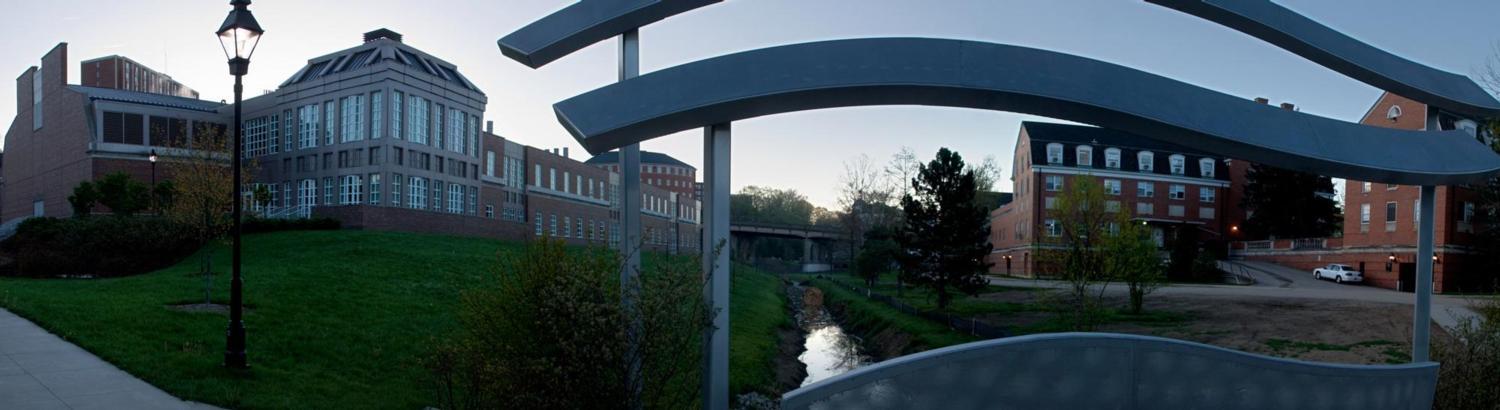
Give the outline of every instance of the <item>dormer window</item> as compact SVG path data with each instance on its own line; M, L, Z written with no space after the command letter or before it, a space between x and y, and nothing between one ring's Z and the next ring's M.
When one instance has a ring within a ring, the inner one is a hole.
M1076 147L1076 157L1077 165L1081 167L1092 167L1092 146L1082 145Z
M1120 169L1121 165L1121 151L1117 148L1107 148L1105 151L1106 168L1113 169Z
M1211 158L1203 158L1199 160L1200 172L1201 177L1206 178L1214 178L1215 172L1215 161Z
M1063 145L1058 143L1049 143L1046 148L1047 150L1047 164L1062 164L1063 160Z
M1149 151L1140 151L1138 154L1138 159L1139 171L1144 172L1154 172L1154 154Z
M1185 175L1185 156L1175 154L1170 156L1169 155L1170 173L1174 175Z

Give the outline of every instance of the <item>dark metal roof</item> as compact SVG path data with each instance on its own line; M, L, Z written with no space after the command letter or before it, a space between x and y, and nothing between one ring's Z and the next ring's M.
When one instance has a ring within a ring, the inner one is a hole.
M1277 108L1118 65L1051 51L973 41L917 38L873 38L794 44L736 53L672 67L613 84L568 99L553 105L560 122L588 151L598 153L680 131L771 114L834 107L902 104L958 107L1019 112L1093 124L1238 159L1327 176L1410 185L1446 185L1476 182L1500 172L1500 157L1462 131L1409 131L1360 125Z
M663 153L647 151L641 151L641 164L660 164L678 166L694 169L696 168L673 157ZM584 162L591 165L614 164L619 164L618 151L610 151L596 155Z
M1139 151L1152 151L1152 174L1170 175L1170 154L1182 154L1185 159L1185 176L1228 180L1227 167L1222 161L1225 157L1163 141L1112 129L1089 126L1023 121L1021 126L1031 140L1030 153L1033 164L1078 167L1076 149L1080 145L1092 146L1093 163L1092 168L1105 169L1105 150L1109 148L1120 148L1121 154L1119 171L1139 172ZM1064 145L1063 164L1048 164L1046 149L1047 143L1059 143ZM1203 176L1198 164L1203 157L1214 160L1214 172L1212 177Z
M629 0L595 1L590 0L576 3L542 18L498 40L497 43L505 56L533 68L540 67L583 48L608 38L661 20L671 16L722 1L718 0Z
M83 94L92 100L104 100L149 105L209 112L214 112L225 104L217 102L159 94L106 88L90 87L78 85L68 85L69 89Z
M1208 20L1260 39L1364 83L1427 104L1463 114L1482 117L1500 115L1500 102L1469 78L1465 76L1435 69L1409 60L1369 45L1267 0L1146 0L1153 3Z

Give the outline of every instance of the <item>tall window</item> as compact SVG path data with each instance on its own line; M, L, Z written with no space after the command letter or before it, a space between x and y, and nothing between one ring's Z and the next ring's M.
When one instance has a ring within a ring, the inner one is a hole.
M298 109L298 116L300 125L299 136L299 148L304 149L318 147L319 123L319 112L317 103L303 106Z
M1075 148L1077 166L1084 167L1093 167L1092 158L1092 146L1080 145Z
M271 131L277 126L271 122L271 117L259 117L244 121L244 154L248 157L257 157L269 154L270 140ZM151 125L156 125L156 117L152 117ZM153 129L153 135L157 132ZM156 140L151 142L155 144Z
M335 194L336 185L334 177L326 177L323 179L324 195L324 205L335 205Z
M364 139L363 132L362 111L363 113L363 95L355 95L353 96L345 97L341 99L342 111L342 129L341 142L346 142L359 141Z
M536 212L534 216L534 235L539 236L543 235L543 216L541 212Z
M1169 155L1170 172L1174 175L1185 175L1185 157L1181 155L1175 154L1170 156Z
M342 177L342 182L340 186L340 204L345 205L353 205L363 203L363 184L361 175L348 175Z
M1154 182L1137 182L1137 197L1146 198L1154 197Z
M1105 161L1106 168L1113 169L1120 169L1121 165L1121 151L1117 148L1107 148L1105 151Z
M494 151L486 151L486 168L485 175L491 177L495 177L495 165L496 159Z
M1046 145L1047 155L1047 164L1063 164L1063 145L1058 143L1050 143Z
M393 91L391 105L391 134L394 139L402 139L403 101L404 94L399 91Z
M1210 158L1203 158L1199 160L1200 172L1201 177L1206 178L1214 178L1215 174L1215 161Z
M415 209L426 209L427 199L427 182L426 178L415 176L411 176L408 182L408 187L409 191L408 198L408 207Z
M440 104L432 103L432 116L433 126L431 127L433 131L432 138L432 145L440 149L445 149L444 140L446 129L444 128L445 110L444 106Z
M398 207L402 205L402 200L406 195L406 191L404 191L402 186L404 179L402 174L396 173L392 175L391 182L390 196L391 200L391 205Z
M1200 202L1209 203L1214 202L1216 193L1216 189L1209 187L1200 187Z
M1061 191L1063 184L1063 177L1059 175L1045 175L1045 190L1050 191Z
M383 118L383 103L382 99L383 95L380 91L376 91L371 94L371 114L370 118L371 124L371 139L379 139L383 136L382 132Z
M43 127L43 99L44 95L43 90L44 78L42 70L36 70L33 75L33 106L32 110L33 114L33 130L37 130ZM62 82L66 82L65 77Z
M324 143L325 146L334 144L335 131L336 125L336 105L334 101L330 100L325 102L323 111L324 119Z
M450 183L447 187L448 189L448 212L458 214L464 212L463 204L465 192L464 186Z
M283 145L282 152L290 152L294 150L298 138L297 129L296 111L293 109L285 109L282 114L283 130L281 134ZM186 132L184 132L184 140L186 136Z
M443 211L445 199L443 195L444 191L444 182L436 179L431 179L429 183L430 194L431 202L432 200L431 209L435 212Z
M448 134L449 150L460 153L467 153L466 149L465 126L467 114L461 112L455 108L450 108L448 118L449 130Z
M428 130L429 106L427 101L421 97L413 95L409 96L408 119L408 140L414 143L421 144L428 144Z
M568 216L563 216L563 230L562 237L567 238L572 236L573 229L572 228L572 218Z
M1361 191L1362 193L1366 193L1370 192L1372 187L1372 183L1370 182L1363 182L1361 186Z
M1398 206L1396 202L1386 202L1386 213L1385 217L1386 231L1391 232L1395 230L1395 226L1397 219Z
M307 207L315 206L317 203L317 192L316 181L313 179L304 179L299 182L298 195L298 206Z
M467 135L467 146L469 149L468 154L472 156L476 155L479 149L478 138L479 117L476 115L468 116L468 122L466 127Z
M368 182L369 180L369 203L372 205L381 205L381 175L378 173L369 174Z
M1154 154L1149 151L1140 151L1137 155L1139 172L1154 172Z
M1371 214L1370 204L1366 203L1360 205L1360 232L1368 232L1368 226L1370 222Z

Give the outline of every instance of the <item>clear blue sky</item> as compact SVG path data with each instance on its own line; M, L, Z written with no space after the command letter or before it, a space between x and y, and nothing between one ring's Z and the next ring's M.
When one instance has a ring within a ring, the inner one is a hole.
M642 31L642 72L646 72L722 54L770 46L827 39L881 36L914 36L970 39L1051 49L1125 65L1246 98L1261 96L1297 104L1304 112L1349 121L1357 120L1380 92L1252 38L1187 15L1135 0L730 0L651 25ZM576 159L586 155L555 121L550 104L615 81L615 43L601 43L536 71L501 57L494 40L533 20L570 4L571 0L357 1L256 0L251 7L268 32L245 80L248 96L274 87L312 58L359 44L361 33L385 26L405 35L407 43L454 63L490 97L486 116L505 137L539 147L571 147ZM810 111L736 122L733 185L759 185L798 189L818 205L833 207L842 162L864 153L881 162L905 145L927 158L944 145L974 160L995 154L1005 166L1003 190L1009 191L1009 165L1019 122L1034 117L965 109L893 106ZM8 24L0 26L0 67L17 76L57 42L70 43L70 83L77 83L77 61L113 54L125 55L170 75L214 100L230 98L232 81L213 33L228 11L227 0L96 0L58 2L26 1L7 4ZM1488 59L1499 36L1500 1L1486 0L1283 0L1279 3L1369 43L1440 69L1471 75ZM694 165L701 164L701 133L692 131L648 142L644 149L665 152ZM7 128L14 115L14 81L0 81L0 117Z

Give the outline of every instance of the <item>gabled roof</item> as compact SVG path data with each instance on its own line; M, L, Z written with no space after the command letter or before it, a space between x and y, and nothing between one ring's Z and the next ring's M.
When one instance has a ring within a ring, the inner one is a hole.
M1182 154L1185 158L1185 172L1187 176L1203 177L1197 165L1200 159L1207 158L1214 160L1214 179L1228 179L1227 168L1222 161L1223 157L1130 133L1111 129L1089 126L1023 121L1021 126L1031 141L1030 148L1032 161L1038 165L1047 165L1046 147L1048 143L1059 143L1064 145L1063 163L1058 165L1073 167L1078 166L1076 146L1087 145L1093 147L1094 168L1105 170L1104 153L1107 148L1117 148L1121 150L1120 169L1134 172L1139 169L1139 151L1152 151L1152 173L1167 174L1170 168L1170 154Z
M696 168L675 158L663 153L647 151L641 151L641 164L648 164L669 165L685 167L696 170ZM595 156L584 162L591 165L610 164L615 164L619 162L618 155L618 151L610 151Z
M83 94L92 100L104 100L175 108L208 112L212 113L226 104L218 102L151 93L106 88L90 87L78 85L68 85L69 89Z
M405 44L387 37L379 37L371 40L361 45L309 60L305 66L280 85L284 87L305 82L326 76L358 69L384 62L415 68L419 71L435 77L441 81L452 83L461 88L484 94L462 75L455 66Z

